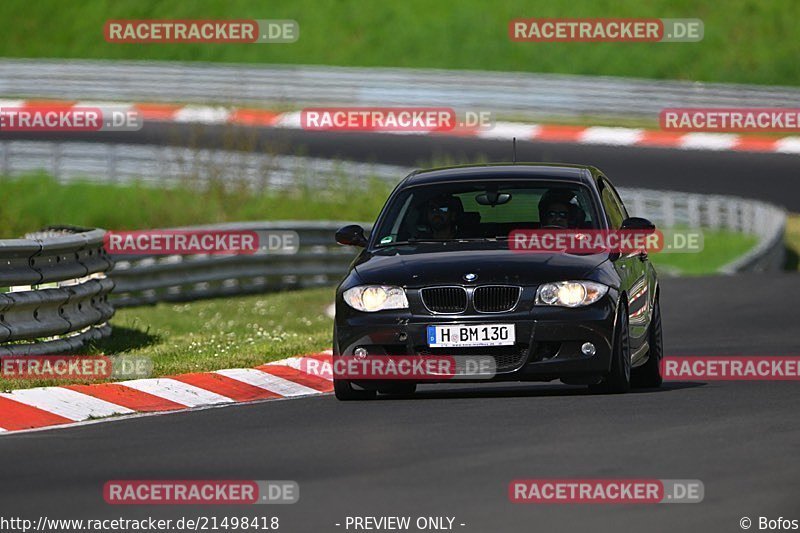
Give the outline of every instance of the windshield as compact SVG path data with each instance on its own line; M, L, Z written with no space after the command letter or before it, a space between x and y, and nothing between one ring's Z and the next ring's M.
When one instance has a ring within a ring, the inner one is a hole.
M596 212L589 189L581 185L550 183L523 184L515 183L448 183L444 184L412 187L398 194L388 206L377 230L377 246L388 246L407 242L430 241L506 239L512 230L553 228L566 229L598 229Z

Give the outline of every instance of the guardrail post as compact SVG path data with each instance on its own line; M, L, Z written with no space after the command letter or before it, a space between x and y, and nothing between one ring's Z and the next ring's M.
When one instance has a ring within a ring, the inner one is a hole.
M662 206L664 213L664 227L675 227L675 205L676 199L671 196L664 196L662 199Z
M52 169L53 177L57 180L59 180L61 175L61 155L62 147L61 143L54 143L52 151Z
M687 206L688 224L690 228L696 228L701 227L701 215L700 211L699 198L694 195L690 195L687 199Z
M113 183L117 183L120 181L117 172L117 157L118 159L117 149L118 145L114 144L108 144L107 147L107 175Z
M2 174L5 176L10 176L11 174L10 157L11 143L7 141L0 141L0 150L2 150Z

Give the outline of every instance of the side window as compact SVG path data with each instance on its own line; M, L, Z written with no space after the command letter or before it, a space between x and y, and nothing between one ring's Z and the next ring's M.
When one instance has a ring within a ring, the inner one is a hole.
M623 220L630 216L620 196L614 186L607 182L607 186L612 192L613 197L618 205L623 216Z
M601 178L600 182L601 190L601 197L609 222L612 229L619 229L621 226L623 221L626 216L625 209L616 193L607 181Z

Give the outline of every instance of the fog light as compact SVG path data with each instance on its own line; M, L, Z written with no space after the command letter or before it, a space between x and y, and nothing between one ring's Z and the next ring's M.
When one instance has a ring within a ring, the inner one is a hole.
M585 342L581 347L581 349L582 353L586 356L592 356L596 353L596 349L594 345L589 342Z
M357 347L354 351L354 356L359 359L363 359L367 357L368 353L366 349L362 347Z

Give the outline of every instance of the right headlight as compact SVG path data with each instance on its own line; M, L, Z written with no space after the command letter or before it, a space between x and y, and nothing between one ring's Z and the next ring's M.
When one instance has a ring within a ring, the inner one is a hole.
M590 281L559 281L561 282L546 283L541 285L538 289L536 294L535 305L561 306L572 308L586 306L596 302L608 292L608 286L599 283Z
M399 309L408 308L408 302L403 288L394 286L367 285L350 288L343 293L344 301L351 307L357 310L365 312L372 312L390 309Z

